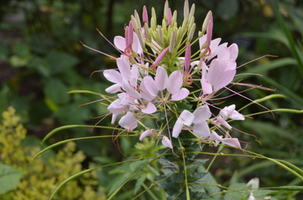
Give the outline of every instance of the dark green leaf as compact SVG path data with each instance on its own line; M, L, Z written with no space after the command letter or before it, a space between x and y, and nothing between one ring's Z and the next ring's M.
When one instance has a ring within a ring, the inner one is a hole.
M69 97L67 93L68 93L68 89L63 83L63 82L57 79L50 79L52 80L48 81L44 89L44 91L45 95L51 99L55 104L63 104L68 102L69 101ZM68 114L71 116L73 115Z
M51 67L51 73L54 74L63 72L75 66L80 61L75 56L68 54L64 52L55 51L51 51L45 58L48 63L50 63Z

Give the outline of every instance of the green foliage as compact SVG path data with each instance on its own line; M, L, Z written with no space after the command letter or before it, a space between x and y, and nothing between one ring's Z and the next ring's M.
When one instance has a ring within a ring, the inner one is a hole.
M86 156L84 155L82 151L76 151L76 147L75 143L69 143L61 150L56 153L53 152L46 157L42 157L32 160L33 156L40 150L40 147L35 145L33 141L26 141L26 129L19 123L20 117L15 115L15 110L10 106L8 110L2 113L3 122L0 125L0 145L1 159L2 157L0 168L0 181L2 185L0 191L0 192L5 200L16 199L20 200L25 199L48 199L58 184L72 175L82 170L82 163ZM92 171L78 181L74 180L62 190L58 194L56 199L80 199L87 200L104 199L98 196L95 191L97 183L96 179L96 174ZM80 185L85 185L85 189Z

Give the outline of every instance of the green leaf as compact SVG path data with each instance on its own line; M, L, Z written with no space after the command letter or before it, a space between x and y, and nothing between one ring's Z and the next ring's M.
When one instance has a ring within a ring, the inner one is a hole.
M12 45L14 46L13 47L12 49L13 53L22 57L30 55L30 46L28 44L22 43L16 43Z
M0 165L0 194L3 194L10 190L14 189L19 183L20 181L21 176L23 172L12 167L8 165Z
M230 185L228 189L229 189L225 196L224 195L224 200L239 200L246 199L249 195L248 188L249 190L250 186L246 186L246 184L242 183L238 183Z
M134 194L133 192L134 195L137 193L141 186L144 182L146 178L145 174L144 176L143 174L142 177L141 175L139 179L138 177L134 190Z
M9 59L9 63L14 67L22 67L27 65L30 60L30 57L29 56L21 57L16 55L12 55Z
M41 74L43 76L47 78L50 77L51 71L51 67L49 63L44 59L39 57L34 57L31 61L28 66L29 67L33 69L37 70L37 72Z
M64 72L67 70L68 70L78 64L79 62L78 58L75 57L75 56L62 52L56 51L52 51L47 55L45 59L50 65L52 70L51 71L52 75L53 74Z
M214 194L222 192L220 188L215 186L215 185L219 185L218 184L214 178L209 172L207 175L202 178L202 179L198 181L202 183L209 184L204 186L206 190L207 190L209 194ZM205 172L206 170L204 166L202 165L198 168L198 172ZM213 196L213 198L218 200L221 199L221 195L217 195ZM214 186L211 186L212 185Z
M3 60L7 60L9 55L9 49L5 46L1 44L0 45L0 59Z
M67 93L68 93L68 89L60 80L56 79L51 79L46 85L44 89L44 91L45 95L51 99L55 104L63 104L68 102L69 101L69 97Z

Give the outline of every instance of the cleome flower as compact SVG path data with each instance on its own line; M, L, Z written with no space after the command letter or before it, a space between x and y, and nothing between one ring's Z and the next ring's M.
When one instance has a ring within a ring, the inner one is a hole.
M112 125L120 117L118 124L125 129L132 131L138 128L141 120L148 117L160 121L160 129L153 129L144 126L145 131L140 135L140 140L149 136L154 136L161 139L163 145L173 150L172 138L178 138L182 131L191 131L196 137L201 138L205 141L214 141L216 146L220 143L241 149L239 140L230 136L229 131L232 127L227 120L245 120L244 116L235 110L236 105L226 106L222 109L218 107L222 102L215 101L226 97L220 97L224 90L228 89L236 74L238 51L237 44L221 43L221 38L212 39L213 21L212 11L208 12L203 23L202 28L198 33L198 39L193 39L196 28L194 17L195 5L189 10L188 1L185 0L183 24L177 25L177 11L172 12L166 0L164 8L164 15L161 26L157 24L156 12L152 8L151 18L148 17L147 7L143 6L142 22L136 10L130 22L125 28L125 37L119 36L114 37L114 47L122 54L116 60L117 69L108 69L103 71L104 77L113 84L104 90L108 93L117 95L115 100L110 103L108 110L112 115ZM199 41L199 50L192 54L190 47ZM196 110L184 109L184 104L189 108L193 105ZM213 108L219 109L219 114L213 114ZM165 117L159 118L163 113Z

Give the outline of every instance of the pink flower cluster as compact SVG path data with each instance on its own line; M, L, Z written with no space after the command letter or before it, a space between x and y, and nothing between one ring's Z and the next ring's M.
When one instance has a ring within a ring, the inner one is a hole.
M119 36L114 37L114 46L121 52L121 56L115 59L118 69L108 69L103 72L105 78L114 84L106 89L106 93L118 93L117 98L107 107L113 117L110 123L114 124L118 116L122 116L118 123L122 128L132 131L137 127L140 120L148 116L155 118L156 113L165 111L167 123L160 126L166 128L166 134L162 134L163 128L157 130L148 128L140 135L140 141L149 136L162 138L162 144L173 149L171 136L177 138L183 130L192 132L196 137L201 138L205 141L214 141L215 147L220 143L242 149L239 140L230 136L229 131L233 128L226 120L245 120L244 116L235 110L235 104L220 109L208 102L221 90L226 88L232 81L236 73L238 50L237 44L228 45L227 43L220 44L221 38L212 39L213 20L211 11L207 15L201 31L198 35L200 48L198 57L191 54L191 40L196 25L192 22L194 10L186 8L186 0L182 27L177 28L174 16L167 4L165 8L164 25L155 27L155 15L151 20L151 27L149 27L149 20L146 7L143 8L143 27L136 11L125 30L125 37ZM175 110L179 101L188 102L197 102L195 111L183 110L180 114ZM167 112L170 112L176 121L174 126L170 129ZM191 83L195 84L200 87L198 94L192 90ZM212 113L210 106L220 110L217 115ZM148 53L146 45L153 51ZM189 37L180 37L184 33ZM179 57L183 52L186 57ZM222 134L217 135L216 129Z

